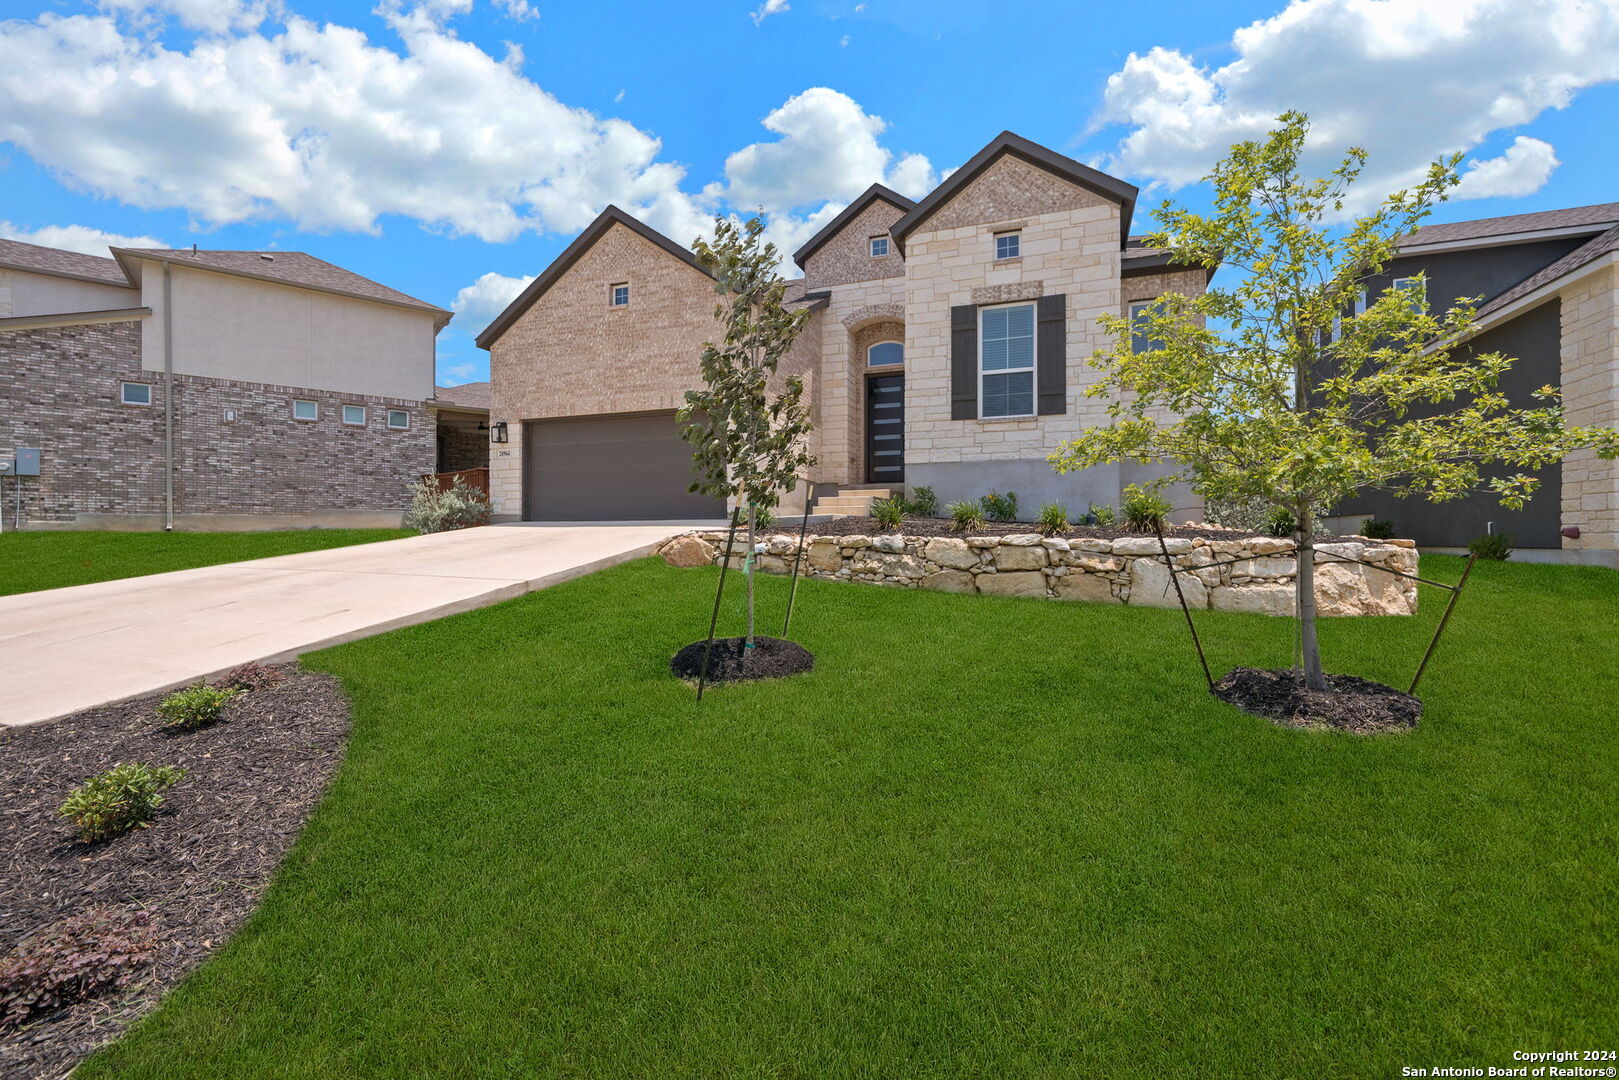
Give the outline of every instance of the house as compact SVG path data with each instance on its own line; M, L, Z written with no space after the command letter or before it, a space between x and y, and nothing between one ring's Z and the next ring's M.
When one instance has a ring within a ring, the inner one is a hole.
M484 381L437 388L431 405L436 417L436 471L441 473L456 472L487 467L489 460L489 440L490 382Z
M1476 332L1460 349L1461 356L1499 352L1517 360L1499 387L1516 406L1535 406L1534 391L1547 384L1561 388L1567 422L1581 426L1612 426L1619 421L1619 202L1421 227L1402 240L1396 259L1366 284L1370 296L1390 287L1414 287L1421 278L1428 307L1441 313L1462 297L1477 302ZM1337 508L1339 523L1354 524L1368 516L1393 520L1398 533L1431 548L1459 548L1488 531L1513 534L1521 558L1619 566L1619 464L1582 451L1541 472L1541 487L1523 510L1508 510L1487 494L1438 505L1369 491Z
M0 239L0 457L9 458L17 447L41 450L38 474L6 481L7 509L21 496L21 518L29 527L226 529L399 524L411 480L435 469L434 340L452 313L301 252L113 248L105 258Z
M1088 502L1116 503L1125 484L1160 474L1150 467L1114 466L1058 477L1046 461L1053 448L1087 424L1105 422L1105 403L1082 396L1096 377L1086 361L1106 340L1097 319L1170 292L1201 293L1210 272L1174 266L1129 236L1137 191L1130 185L1009 132L1000 135L919 202L874 184L792 255L804 276L790 285L789 302L813 313L781 369L803 376L812 417L817 510L862 510L874 495L926 485L944 502L1011 490L1030 510L1051 499L1083 512ZM615 207L609 207L486 328L477 343L491 353L492 495L497 520L719 517L725 508L689 491L691 448L678 439L673 412L698 382L701 345L716 336L714 284L688 249ZM788 513L801 509L802 490L783 504ZM1175 505L1195 509L1182 491Z

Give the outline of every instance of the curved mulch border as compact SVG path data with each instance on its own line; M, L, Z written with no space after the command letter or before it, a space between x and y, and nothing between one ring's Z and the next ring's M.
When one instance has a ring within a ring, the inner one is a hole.
M1312 691L1304 685L1302 672L1293 669L1271 670L1238 667L1217 681L1210 692L1236 707L1288 727L1338 730L1356 734L1385 734L1410 730L1418 724L1422 711L1421 700L1383 684L1353 676L1327 675L1328 692Z
M159 939L155 962L123 990L72 1005L0 1035L0 1077L56 1079L153 1007L165 991L217 948L245 921L343 758L350 710L336 679L288 664L282 683L233 698L220 722L196 731L172 734L158 730L157 695L88 711L39 725L0 731L0 955L9 954L24 937L91 904L129 905L149 910ZM73 825L55 813L68 791L93 773L123 761L179 765L188 774L172 788L151 827L93 845L78 843Z
M709 657L707 679L709 683L718 683L783 677L811 670L814 662L813 655L795 642L756 634L753 654L744 658L744 637L715 638ZM696 681L703 666L703 660L709 642L705 639L686 645L671 659L670 666L673 673L680 678Z

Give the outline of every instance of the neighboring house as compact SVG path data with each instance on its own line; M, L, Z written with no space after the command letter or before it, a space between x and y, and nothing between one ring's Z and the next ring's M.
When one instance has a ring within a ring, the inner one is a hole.
M485 381L462 384L452 387L437 387L432 405L436 418L436 472L450 472L487 467L489 463L489 439L490 383Z
M39 475L5 483L8 515L20 490L23 520L31 527L128 528L258 528L399 523L409 482L436 467L432 407L435 339L451 313L301 252L113 249L107 259L0 239L0 457L22 446L43 451Z
M1613 426L1619 422L1619 203L1599 205L1421 227L1406 238L1385 273L1367 281L1370 296L1390 287L1415 287L1417 274L1425 277L1425 299L1431 310L1442 313L1461 297L1477 302L1476 335L1461 350L1465 356L1499 352L1518 360L1499 387L1515 405L1534 406L1533 391L1545 385L1561 387L1567 421L1580 426ZM1353 524L1366 515L1393 520L1398 533L1428 547L1461 547L1485 531L1513 533L1518 548L1531 558L1619 565L1619 464L1581 452L1541 472L1542 487L1522 511L1508 510L1486 494L1440 504L1370 492L1338 508L1341 523Z
M856 493L826 505L843 509L884 491L930 485L943 502L1014 490L1030 512L1049 499L1082 513L1088 502L1115 503L1126 483L1158 474L1148 467L1114 466L1058 477L1046 455L1087 424L1106 422L1105 403L1082 396L1097 376L1086 360L1107 342L1097 318L1172 291L1197 295L1207 286L1208 271L1175 267L1128 236L1137 189L1011 133L1003 133L918 203L875 184L793 254L805 277L792 283L788 302L812 310L810 322L781 367L804 377L816 428L812 440L818 494ZM725 511L715 501L688 493L691 448L678 439L673 412L699 380L700 346L716 336L714 283L686 248L611 206L478 337L491 356L493 427L507 439L492 446L491 473L497 519L716 517ZM1193 509L1189 496L1179 491L1176 506Z

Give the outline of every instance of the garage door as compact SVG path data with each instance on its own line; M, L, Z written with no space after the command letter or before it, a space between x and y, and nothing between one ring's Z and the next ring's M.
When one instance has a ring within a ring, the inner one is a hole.
M692 479L692 446L680 439L674 413L665 413L529 421L524 428L525 517L529 520L615 520L725 517L724 502L687 491Z

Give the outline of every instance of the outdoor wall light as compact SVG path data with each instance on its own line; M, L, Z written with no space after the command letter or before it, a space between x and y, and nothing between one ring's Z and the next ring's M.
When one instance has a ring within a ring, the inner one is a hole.
M491 429L491 443L506 443L508 440L508 426L506 421L501 421L492 425Z

